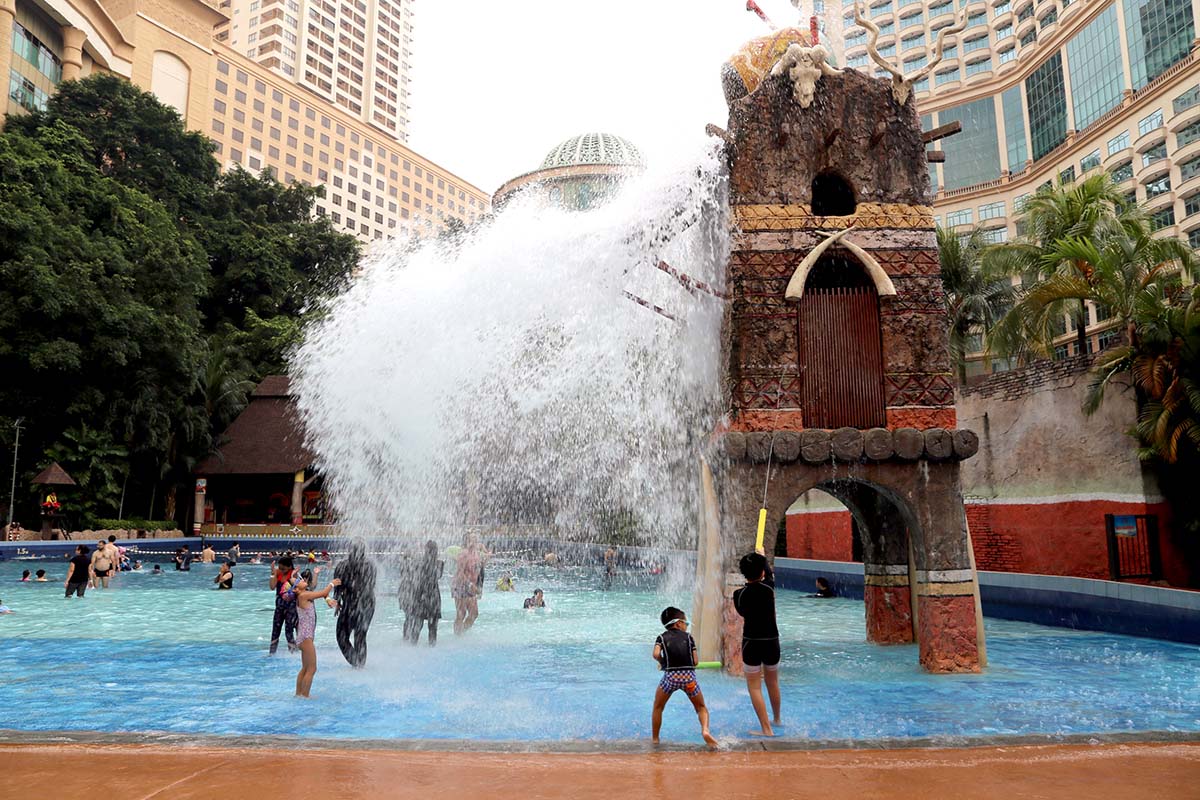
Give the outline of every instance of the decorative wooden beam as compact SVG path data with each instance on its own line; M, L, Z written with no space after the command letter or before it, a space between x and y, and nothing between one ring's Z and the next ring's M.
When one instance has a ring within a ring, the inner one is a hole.
M662 308L630 292L622 290L623 295L628 299L674 322L679 322L678 318L674 316Z
M922 141L927 144L958 133L962 131L962 126L961 121L956 120L927 131L922 131Z
M928 151L926 154L928 163L944 163L946 160L946 155L944 151L938 150Z
M695 295L697 290L704 292L714 297L725 300L730 298L729 294L721 292L710 285L689 276L674 268L663 260L656 265L658 269L666 273L672 277L691 294Z
M710 136L714 136L723 140L728 145L733 145L733 138L727 131L712 123L706 125L705 131Z

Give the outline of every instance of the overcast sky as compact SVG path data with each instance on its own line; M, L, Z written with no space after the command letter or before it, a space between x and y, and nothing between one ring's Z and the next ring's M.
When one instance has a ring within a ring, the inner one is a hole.
M555 145L574 134L596 131L615 133L633 141L649 159L668 153L681 138L694 142L709 122L725 127L727 116L719 79L720 64L744 41L769 29L738 0L417 0L414 13L413 82L410 86L410 146L490 194L509 178L534 169ZM779 25L795 23L796 13L789 0L758 0L760 6Z

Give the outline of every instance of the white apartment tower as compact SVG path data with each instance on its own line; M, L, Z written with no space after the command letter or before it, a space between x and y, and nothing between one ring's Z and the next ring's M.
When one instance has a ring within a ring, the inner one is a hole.
M407 141L409 79L413 0L220 0L219 7L231 19L216 30L216 38L276 73L344 109L356 117L403 142Z

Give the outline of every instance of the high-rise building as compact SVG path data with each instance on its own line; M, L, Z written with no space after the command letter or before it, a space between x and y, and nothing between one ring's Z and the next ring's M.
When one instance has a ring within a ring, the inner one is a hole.
M3 113L18 113L43 107L59 82L103 71L121 75L178 110L188 128L201 131L215 141L215 155L225 170L239 166L255 173L270 170L282 181L325 186L315 211L330 218L334 225L367 241L388 238L424 237L438 232L453 218L469 225L490 209L490 195L408 148L393 134L240 51L214 39L214 28L228 23L228 16L201 0L112 0L86 6L88 13L81 13L67 0L0 0L0 74L9 76L9 95Z
M1046 183L1068 183L1105 169L1126 193L1149 212L1160 236L1181 236L1200 248L1200 62L1195 51L1198 8L1189 0L872 0L862 13L879 27L878 53L911 74L933 59L936 34L965 11L966 28L949 42L933 73L915 85L915 99L925 129L959 120L963 131L937 143L946 153L945 163L930 165L938 224L962 233L981 225L988 242L1003 242L1021 232L1021 211L1024 201ZM845 65L886 77L867 55L868 32L854 22L854 0L843 0ZM1101 350L1117 338L1105 308L1088 309L1088 350ZM1063 318L1058 355L1075 355L1074 320ZM970 368L976 374L986 367L979 361Z
M219 9L229 18L216 28L215 38L279 75L340 106L358 118L403 141L407 141L409 70L414 0L219 0Z

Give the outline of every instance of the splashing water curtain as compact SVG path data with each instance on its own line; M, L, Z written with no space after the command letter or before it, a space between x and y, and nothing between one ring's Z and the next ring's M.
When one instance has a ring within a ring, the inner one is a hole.
M582 213L516 196L498 216L452 246L440 241L384 253L344 295L330 302L291 363L299 410L344 533L375 538L378 550L406 550L431 537L445 546L459 541L465 530L521 525L530 535L589 542L618 535L664 549L695 547L693 512L699 503L694 457L720 415L719 345L729 238L721 142L700 137L677 162L629 179L610 202Z

